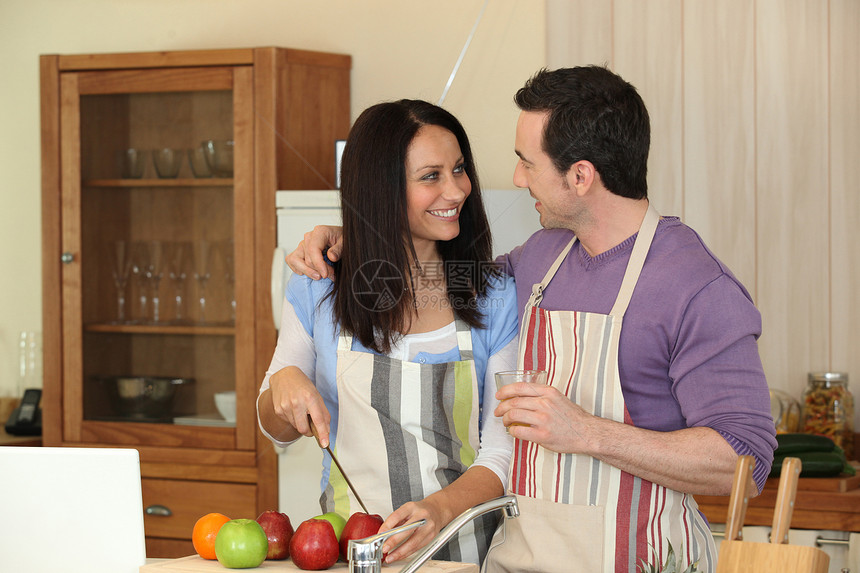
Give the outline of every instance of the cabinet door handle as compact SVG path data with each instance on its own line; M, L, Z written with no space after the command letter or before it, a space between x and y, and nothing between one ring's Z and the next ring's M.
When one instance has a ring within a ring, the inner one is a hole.
M155 504L149 506L145 508L145 513L148 515L162 517L168 517L172 515L172 511L167 507L159 504Z
M74 260L74 256L72 253L68 252L64 252L61 256L61 262L64 264L69 264L73 262Z

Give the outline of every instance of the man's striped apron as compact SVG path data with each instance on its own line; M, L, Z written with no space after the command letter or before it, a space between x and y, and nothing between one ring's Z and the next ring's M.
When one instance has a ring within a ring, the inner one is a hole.
M506 520L494 537L484 570L490 572L637 572L643 563L665 562L669 543L686 564L699 560L698 572L711 572L715 569L716 553L712 535L692 496L653 484L584 454L558 454L531 442L516 440L509 480L509 490L518 496L521 513L520 518ZM618 368L618 350L622 321L661 216L650 205L636 240L617 299L609 315L569 311L547 311L539 307L542 294L573 245L573 239L555 261L540 284L535 284L524 313L519 345L519 368L547 370L549 383L591 414L632 425L624 403Z

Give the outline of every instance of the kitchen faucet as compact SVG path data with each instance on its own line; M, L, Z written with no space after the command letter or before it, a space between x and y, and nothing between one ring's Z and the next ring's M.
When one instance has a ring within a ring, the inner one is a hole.
M454 536L454 534L472 520L485 513L503 508L506 518L515 518L520 514L515 496L509 495L484 502L465 511L453 520L421 551L399 573L415 573L437 551ZM349 541L348 550L349 573L380 573L382 564L382 547L385 540L391 536L423 525L426 521L422 519L363 539Z

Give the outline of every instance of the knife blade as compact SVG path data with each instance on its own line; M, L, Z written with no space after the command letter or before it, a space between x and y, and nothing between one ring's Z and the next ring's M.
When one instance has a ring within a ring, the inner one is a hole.
M370 514L370 513L361 499L349 478L329 446L323 447L320 441L318 432L309 413L307 416L309 425L316 441L321 448L327 451L331 458L343 477L346 483L365 513Z

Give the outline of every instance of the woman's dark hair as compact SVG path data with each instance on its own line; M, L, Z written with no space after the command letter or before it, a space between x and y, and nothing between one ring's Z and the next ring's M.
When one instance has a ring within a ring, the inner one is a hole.
M341 161L341 194L344 248L336 267L332 296L335 317L343 330L353 335L366 347L385 354L408 327L414 310L410 261L416 258L407 216L406 181L406 160L409 147L421 127L433 124L449 131L456 137L463 156L465 171L471 183L471 192L462 206L459 221L460 233L455 239L436 242L442 261L448 300L456 316L475 328L482 326L483 316L477 304L477 298L485 294L493 268L489 263L491 255L491 233L482 201L476 168L468 138L460 122L445 109L417 99L377 104L367 109L357 119L348 136Z
M634 199L647 198L647 163L650 144L650 125L648 112L635 87L604 67L588 66L553 70L542 69L515 94L515 103L523 111L549 112L549 116L544 128L543 149L549 156L560 173L565 174L576 161L587 160L594 165L605 187L616 195Z

